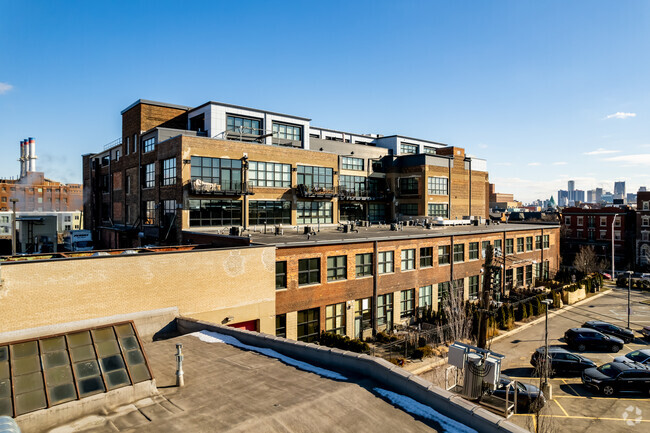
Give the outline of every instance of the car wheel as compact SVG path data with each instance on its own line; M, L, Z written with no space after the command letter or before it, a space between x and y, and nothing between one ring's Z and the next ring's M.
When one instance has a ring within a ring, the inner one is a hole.
M613 386L609 385L605 385L602 390L603 392L606 396L610 396L614 394L615 392L615 390Z
M611 350L611 351L615 353L619 351L622 348L618 345L612 345Z
M586 346L583 344L581 344L577 346L577 350L580 352L584 352L586 350Z

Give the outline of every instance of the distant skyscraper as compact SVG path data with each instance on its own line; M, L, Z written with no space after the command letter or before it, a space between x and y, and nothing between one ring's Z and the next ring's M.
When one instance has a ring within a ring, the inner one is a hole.
M615 196L619 196L619 195L624 197L626 193L625 182L625 181L614 182L614 194Z
M567 194L568 201L574 201L575 199L575 192L574 194L575 186L575 181L571 180L569 180L568 183L568 196Z
M586 202L589 203L594 203L595 190L588 190L587 193L587 198Z
M635 204L637 200L637 194L635 193L628 193L626 196L626 203L629 204Z
M601 188L596 188L595 193L595 198L594 196L595 203L599 203L602 201L603 189Z
M638 192L645 192L647 191L645 186L640 186L638 190Z
M564 190L558 190L558 206L563 206L563 207L568 205L568 191Z
M576 203L579 202L584 202L585 200L585 191L581 190L575 190L574 193L574 200Z

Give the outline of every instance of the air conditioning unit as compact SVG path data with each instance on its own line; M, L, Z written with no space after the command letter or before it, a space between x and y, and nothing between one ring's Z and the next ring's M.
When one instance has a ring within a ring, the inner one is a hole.
M454 343L449 347L448 358L448 363L462 370L465 366L468 351L467 347L461 346Z
M489 356L485 361L485 365L486 375L483 380L492 390L496 389L500 375L500 370L501 364L500 360Z

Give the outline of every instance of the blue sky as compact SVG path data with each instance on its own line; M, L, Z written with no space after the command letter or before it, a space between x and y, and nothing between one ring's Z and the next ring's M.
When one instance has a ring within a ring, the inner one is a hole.
M38 169L54 180L81 182L81 154L98 151L121 134L120 111L138 98L195 106L210 100L257 107L312 118L315 126L365 133L399 134L433 140L465 148L469 154L487 159L491 180L500 192L511 192L522 201L548 197L574 178L578 189L601 187L612 191L614 180L627 180L628 193L650 182L650 1L357 1L297 2L195 1L61 2L0 0L0 178L18 175L19 140L31 136L37 138Z

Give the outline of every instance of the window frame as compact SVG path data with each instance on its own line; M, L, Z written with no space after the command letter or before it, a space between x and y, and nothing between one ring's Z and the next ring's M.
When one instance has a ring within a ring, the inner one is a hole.
M341 159L341 169L346 170L360 171L364 171L364 159L355 157L347 156L343 156Z
M465 261L465 245L463 244L454 244L454 248L453 257L454 263L461 263Z
M400 271L410 271L416 269L415 259L416 253L416 248L406 249L401 250L401 256Z
M275 261L275 289L278 290L287 289L287 260L281 261ZM278 285L278 278L282 279L281 280L281 285ZM281 268L279 273L278 265L281 265Z
M332 304L325 306L325 332L332 333L338 335L346 335L346 302Z
M434 285L430 284L425 286L420 287L418 293L418 308L425 308L429 306L433 306L433 286Z
M320 257L310 258L298 259L298 285L303 286L312 285L321 283ZM301 263L306 263L307 265L306 269L301 269ZM302 279L305 282L301 282Z
M394 273L394 251L379 251L378 254L378 275ZM390 271L387 270L388 265L390 267ZM390 256L390 259L387 257ZM384 269L384 271L381 270Z
M347 255L340 255L336 256L331 256L327 257L327 281L330 282L345 280L347 280Z
M479 242L469 242L468 247L468 260L478 260L479 258Z
M177 179L176 160L175 156L171 158L165 159L162 162L162 173L163 171L162 180L162 185L164 186L175 185Z
M373 253L360 253L355 255L355 278L361 278L370 276L374 273ZM369 260L369 262L366 261Z
M428 268L433 267L433 248L434 247L431 246L427 247L420 247L420 268Z
M438 264L439 266L444 265L449 265L451 262L451 246L449 245L441 245L439 246L438 247Z
M400 290L400 319L403 319L411 317L415 314L415 289L414 288L410 289Z
M439 195L446 196L449 194L448 181L448 177L428 176L427 186L428 186L427 190L429 195Z

